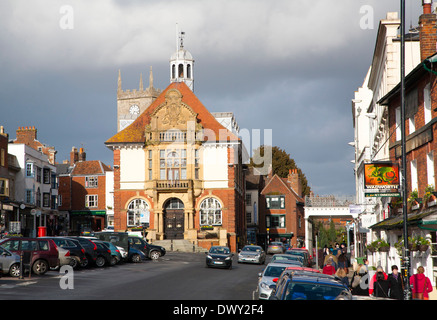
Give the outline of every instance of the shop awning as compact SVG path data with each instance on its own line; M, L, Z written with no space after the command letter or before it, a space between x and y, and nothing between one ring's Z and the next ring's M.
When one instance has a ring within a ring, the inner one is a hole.
M70 214L72 216L104 216L106 215L106 211L104 210L79 210L75 211L71 211Z
M421 225L425 226L427 225L432 226L431 220L428 225L428 221L430 220L425 218L433 215L437 215L437 208L429 208L422 211L415 213L409 213L407 219L407 226L416 226L420 227ZM375 224L369 227L371 229L381 229L385 230L394 229L402 229L404 225L403 215L400 214L386 219ZM437 218L432 220L432 221L437 220ZM437 227L437 223L435 226Z

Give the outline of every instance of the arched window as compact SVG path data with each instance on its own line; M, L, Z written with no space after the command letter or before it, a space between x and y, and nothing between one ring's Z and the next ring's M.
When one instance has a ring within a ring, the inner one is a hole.
M142 223L149 223L149 207L146 201L142 199L135 199L130 202L128 206L127 217L127 225L130 226L141 226Z
M176 67L173 63L172 68L172 79L175 79L176 77Z
M184 76L184 69L183 71L184 67L183 64L179 64L178 69L178 74L180 78L183 78Z
M191 66L189 63L187 66L187 78L190 79L192 78L191 73Z
M220 202L217 199L213 198L207 198L202 201L202 202L200 206L200 225L210 225L208 226L217 225L221 225L222 223L222 210Z

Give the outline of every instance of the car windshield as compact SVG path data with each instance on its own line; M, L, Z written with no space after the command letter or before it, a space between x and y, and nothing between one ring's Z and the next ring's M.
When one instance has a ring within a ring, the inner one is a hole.
M213 247L210 249L210 253L223 254L229 254L229 249L225 247Z
M317 283L309 283L295 282L291 281L288 285L285 295L285 300L334 300L345 288L340 286L336 286L327 284Z
M269 245L272 246L282 246L282 243L278 242L273 242Z
M261 248L259 247L249 246L247 246L243 248L242 251L249 252L260 252L261 250Z
M303 257L304 256L304 252L300 251L294 251L292 250L287 253L289 254L301 256Z
M284 266L268 266L265 271L264 274L264 276L273 277L279 277L284 269L287 268Z
M279 256L275 255L276 256L273 256L271 261L291 261L289 260L296 261L302 261L301 257L297 256L289 255L283 255Z

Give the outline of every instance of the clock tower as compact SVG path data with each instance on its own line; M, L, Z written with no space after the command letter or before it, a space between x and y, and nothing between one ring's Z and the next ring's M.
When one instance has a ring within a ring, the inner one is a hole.
M153 74L151 66L149 77L149 87L144 90L142 75L140 77L139 89L129 90L122 90L121 79L121 71L119 71L118 79L117 100L117 132L121 131L131 124L159 95L162 91L153 87Z

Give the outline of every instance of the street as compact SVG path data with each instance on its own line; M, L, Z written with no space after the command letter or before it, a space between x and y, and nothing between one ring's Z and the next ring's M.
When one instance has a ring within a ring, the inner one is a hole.
M265 265L237 264L235 255L232 270L205 267L205 254L169 252L157 261L148 260L138 264L124 263L111 267L82 269L74 271L72 279L65 280L67 275L58 271L50 271L42 276L27 276L22 280L6 277L0 278L0 300L253 300L255 296L254 292L257 287L258 273L262 271ZM67 283L75 288L70 289L64 287Z

